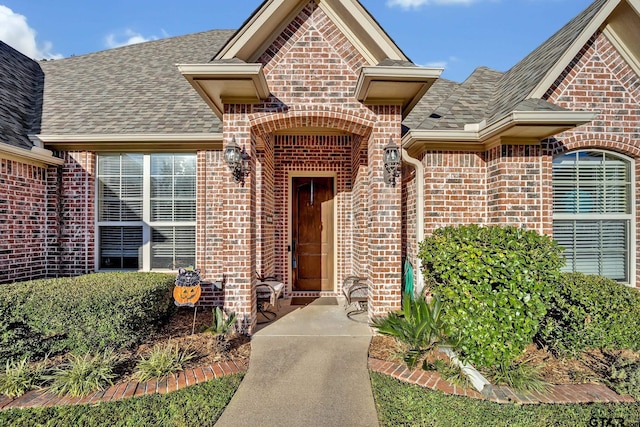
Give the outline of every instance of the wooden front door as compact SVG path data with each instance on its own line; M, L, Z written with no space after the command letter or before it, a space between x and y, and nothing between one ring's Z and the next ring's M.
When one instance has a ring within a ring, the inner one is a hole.
M333 291L333 276L334 254L333 242L334 228L334 179L330 177L322 177L306 178L294 177L293 181L292 202L293 211L292 222L292 253L293 291Z

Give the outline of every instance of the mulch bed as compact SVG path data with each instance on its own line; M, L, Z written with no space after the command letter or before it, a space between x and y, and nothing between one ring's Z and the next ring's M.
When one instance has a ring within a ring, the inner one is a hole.
M536 366L542 366L541 372L543 380L550 384L583 384L588 383L603 384L602 378L606 369L617 356L622 355L631 360L640 360L640 353L628 351L607 351L593 350L585 352L578 358L558 358L547 350L532 344L526 348L525 353L521 358ZM380 360L398 363L403 363L402 358L403 345L393 338L385 336L373 336L369 352L369 357ZM436 357L445 358L447 357L439 355ZM425 355L425 357L433 357L433 355ZM416 367L422 366L420 361Z

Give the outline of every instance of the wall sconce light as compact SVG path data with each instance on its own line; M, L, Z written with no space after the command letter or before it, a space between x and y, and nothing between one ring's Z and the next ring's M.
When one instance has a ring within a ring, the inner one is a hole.
M388 145L384 147L383 161L384 163L384 179L385 183L389 184L395 187L396 183L396 178L400 177L401 160L399 147L394 143L392 138L390 138Z
M231 141L227 146L224 153L225 160L234 178L234 181L240 183L244 186L245 177L249 175L250 171L250 157L243 146L241 150L235 140L235 136L233 136Z

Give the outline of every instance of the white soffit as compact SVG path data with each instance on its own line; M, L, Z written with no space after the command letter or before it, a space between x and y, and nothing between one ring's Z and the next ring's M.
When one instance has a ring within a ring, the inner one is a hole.
M263 69L261 64L217 63L207 64L182 64L177 66L181 73L214 111L218 117L222 118L225 103L251 104L258 103L267 99L270 93Z
M353 95L361 102L368 105L401 105L403 110L403 116L407 116L411 110L439 77L443 70L434 68L391 66L362 67Z
M622 2L614 11L609 18L606 26L603 31L605 35L616 48L627 62L634 70L640 76L640 6L640 1Z
M411 130L403 137L403 147L409 151L416 152L429 147L446 145L466 150L485 149L498 142L507 140L526 143L539 142L546 138L590 122L594 120L598 114L597 112L551 111L534 112L516 111L493 123L476 130ZM473 125L467 128L473 129Z

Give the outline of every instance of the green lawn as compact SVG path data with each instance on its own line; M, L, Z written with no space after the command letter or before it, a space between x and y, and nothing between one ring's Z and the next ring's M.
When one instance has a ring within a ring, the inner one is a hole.
M396 426L524 426L528 427L543 426L640 426L640 404L544 405L531 406L523 405L501 405L489 402L451 396L412 385L405 384L385 375L371 373L373 390L381 426L385 427ZM240 384L243 375L234 375L187 388L167 395L154 395L95 405L84 405L4 411L0 412L0 425L14 427L57 426L163 426L213 426Z
M445 427L462 426L521 426L525 427L544 426L569 426L573 427L590 426L640 426L640 403L630 404L544 405L502 405L490 402L446 395L442 393L403 383L388 376L371 372L372 385L381 426L441 426Z
M190 427L195 426L213 426L234 394L244 375L239 374L225 377L190 387L165 395L152 395L95 405L62 406L51 408L36 408L24 410L12 410L0 412L0 426L25 427L45 426L49 427L74 426L118 427L123 426L142 426L146 427L159 426L165 427L176 426Z

